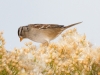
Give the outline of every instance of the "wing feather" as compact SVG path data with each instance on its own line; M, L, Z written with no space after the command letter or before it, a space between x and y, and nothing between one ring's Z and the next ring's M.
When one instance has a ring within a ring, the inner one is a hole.
M52 24L30 24L28 25L34 28L42 29L53 28L60 28L64 27L64 25Z

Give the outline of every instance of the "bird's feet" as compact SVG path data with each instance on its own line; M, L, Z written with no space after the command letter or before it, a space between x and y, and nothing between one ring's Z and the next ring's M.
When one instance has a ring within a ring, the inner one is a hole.
M47 42L45 42L40 45L42 46L48 46L50 44Z

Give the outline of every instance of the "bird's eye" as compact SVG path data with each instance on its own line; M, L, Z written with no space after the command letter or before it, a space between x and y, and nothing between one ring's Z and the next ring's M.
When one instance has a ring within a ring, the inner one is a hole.
M30 30L29 29L28 26L25 26L24 28L24 32L25 30L26 32Z

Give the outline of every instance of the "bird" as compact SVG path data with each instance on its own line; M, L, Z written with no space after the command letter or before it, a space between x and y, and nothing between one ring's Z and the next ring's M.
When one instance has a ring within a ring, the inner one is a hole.
M44 44L44 43L48 43L52 40L56 38L58 36L65 30L66 30L66 29L79 24L83 22L76 22L78 23L74 23L66 26L57 24L29 24L25 26L22 26L18 28L18 37L20 38L20 42L21 41L26 38L32 40L32 41Z

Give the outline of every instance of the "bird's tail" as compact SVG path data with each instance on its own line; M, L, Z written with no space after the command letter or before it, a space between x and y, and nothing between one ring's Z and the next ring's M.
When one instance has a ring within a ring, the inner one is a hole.
M79 22L77 23L71 24L67 26L63 27L65 28L68 28L76 25L81 23L83 22Z

